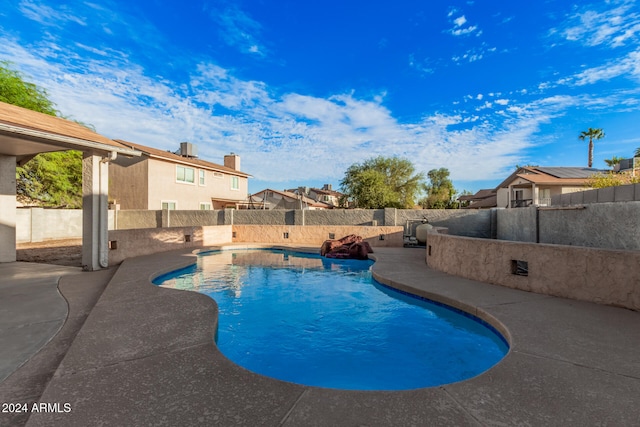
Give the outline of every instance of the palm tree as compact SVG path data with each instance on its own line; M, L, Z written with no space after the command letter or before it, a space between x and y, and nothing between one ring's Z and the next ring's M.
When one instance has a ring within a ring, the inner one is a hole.
M589 150L588 163L588 167L591 168L593 163L593 149L594 151L593 139L597 140L602 139L605 135L603 130L599 128L588 128L588 131L582 131L579 136L579 140L585 140L587 137L589 140Z
M609 167L613 168L618 164L619 164L622 159L624 158L615 156L610 159L604 159L604 161Z
M640 157L640 147L638 147L635 152L634 155L634 157Z

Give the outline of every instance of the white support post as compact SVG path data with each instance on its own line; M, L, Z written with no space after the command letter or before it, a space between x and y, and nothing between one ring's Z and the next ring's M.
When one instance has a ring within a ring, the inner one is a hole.
M83 269L92 271L108 267L108 163L101 161L102 157L85 153L83 160L83 238L82 261Z
M16 262L16 222L17 218L16 207L16 157L12 156L0 155L0 262Z

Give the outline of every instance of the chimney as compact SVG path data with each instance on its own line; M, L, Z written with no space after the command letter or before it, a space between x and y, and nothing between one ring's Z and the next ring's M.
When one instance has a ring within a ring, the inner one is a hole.
M324 184L323 190L327 190L331 191L332 189L332 184Z
M238 171L240 170L240 156L239 156L232 152L228 155L224 155L224 166Z

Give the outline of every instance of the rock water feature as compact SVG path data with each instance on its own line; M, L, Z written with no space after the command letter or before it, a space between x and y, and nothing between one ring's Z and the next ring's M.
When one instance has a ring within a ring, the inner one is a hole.
M374 252L368 242L364 241L361 236L354 235L352 234L336 240L326 240L321 247L321 255L328 258L345 259L358 259L363 260L368 259L368 254Z

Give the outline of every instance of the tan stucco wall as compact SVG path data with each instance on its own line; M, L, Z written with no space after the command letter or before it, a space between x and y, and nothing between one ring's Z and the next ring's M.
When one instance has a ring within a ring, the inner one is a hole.
M115 200L120 206L120 209L147 209L148 191L148 159L142 157L137 158L119 158L109 164L109 201Z
M622 251L570 246L514 242L453 236L432 232L427 237L426 261L430 267L443 272L475 280L538 293L640 310L640 251ZM528 276L520 276L512 273L512 260L528 261Z
M109 265L118 264L127 258L186 248L195 248L222 245L232 243L297 244L320 248L321 244L328 239L328 233L335 233L337 238L350 234L360 235L374 247L392 246L399 247L403 246L403 226L380 226L376 227L354 226L287 226L226 225L222 226L204 226L145 229L115 230L109 231L110 248L109 253ZM289 240L282 237L285 231L289 233ZM381 234L385 235L385 240L378 240ZM236 238L232 238L232 232L236 232Z
M113 230L109 231L109 239L111 248L109 252L109 265L115 265L127 258L186 248L197 248L205 246L214 246L231 242L232 226L226 225L224 226L182 227L147 229Z
M212 171L205 170L205 185L200 186L198 176L198 168L194 167L195 171L195 184L181 183L176 181L176 164L154 159L150 159L149 164L149 180L148 209L161 209L161 201L177 201L177 210L200 210L200 203L211 203L211 198L234 199L240 201L245 200L248 193L248 180L244 177L239 177L239 190L231 190L231 175L225 173L222 178L215 178Z
M284 244L296 244L315 245L319 249L323 242L328 239L330 233L335 234L335 240L350 234L359 235L373 247L403 247L403 226L305 226L271 225L234 225L233 230L237 236L233 238L233 243L261 243ZM289 234L288 238L284 238L285 231ZM383 233L384 240L379 239Z

